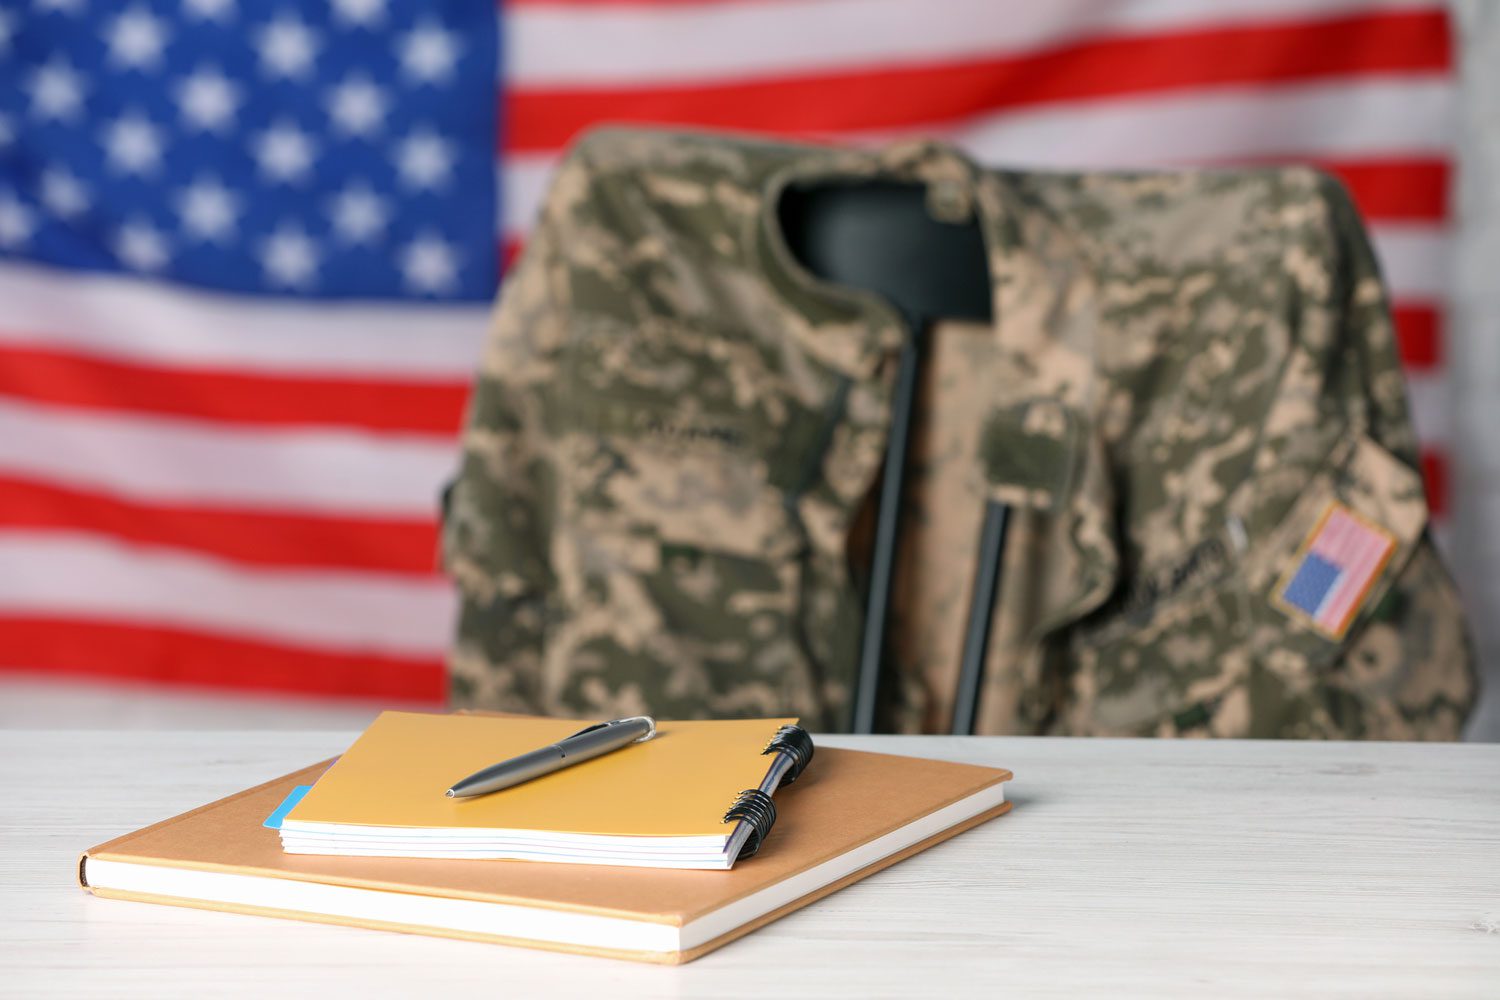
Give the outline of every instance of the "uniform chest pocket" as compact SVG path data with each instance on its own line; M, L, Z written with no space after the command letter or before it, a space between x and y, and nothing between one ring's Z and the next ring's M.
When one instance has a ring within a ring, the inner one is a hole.
M1161 574L1167 584L1148 580L1134 606L1129 593L1104 620L1085 624L1074 633L1072 648L1079 692L1070 727L1078 731L1123 735L1303 736L1337 734L1337 723L1326 716L1329 675L1350 638L1371 617L1420 542L1428 516L1420 476L1371 439L1361 436L1342 441L1286 510L1265 527L1234 517L1223 533L1186 552L1181 565Z
M547 671L561 700L689 718L797 714L816 719L821 711L820 682L801 638L800 599L806 541L777 481L778 444L760 417L689 394L608 391L577 393L577 385L568 412L559 418L554 436L562 474L552 562L559 578L551 618Z
M660 319L625 327L605 319L577 325L548 406L548 419L572 489L561 499L600 530L652 535L665 543L752 559L781 560L800 547L801 535L785 499L810 459L815 461L825 413L801 402L810 390L781 371L776 350L741 331L707 328Z
M574 400L569 428L559 439L571 491L565 499L577 517L597 532L654 537L665 544L772 560L796 551L797 535L781 493L772 483L771 462L751 422L743 414L707 412L687 400L683 406L666 401L607 395Z

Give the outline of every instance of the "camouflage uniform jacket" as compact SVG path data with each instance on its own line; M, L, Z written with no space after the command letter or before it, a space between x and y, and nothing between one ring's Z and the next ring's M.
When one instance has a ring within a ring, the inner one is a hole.
M980 713L979 732L1452 739L1475 698L1472 657L1455 591L1427 534L1428 513L1384 293L1358 217L1338 183L1310 169L1164 173L1033 173L982 169L940 144L909 144L875 152L782 145L729 137L609 129L583 139L559 169L535 232L505 285L481 365L444 532L446 564L461 593L461 616L450 666L455 705L609 717L649 711L668 717L796 714L823 731L847 728L862 609L850 531L880 472L902 323L882 299L818 281L793 260L776 221L777 196L789 184L877 177L922 183L936 218L980 220L993 277L995 326L972 463L990 496L1015 505ZM1364 582L1346 614L1322 615L1292 585L1326 517L1363 527ZM907 732L924 726L899 663L886 725Z

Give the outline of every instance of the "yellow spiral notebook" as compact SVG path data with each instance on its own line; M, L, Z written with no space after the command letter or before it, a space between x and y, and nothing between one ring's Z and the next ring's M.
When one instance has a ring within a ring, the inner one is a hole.
M384 712L286 815L281 825L282 846L287 853L377 857L500 859L672 868L728 868L751 852L770 831L740 817L725 818L748 789L769 798L790 773L788 756L767 750L791 718L718 721L660 721L653 738L495 793L467 799L446 797L445 789L470 772L561 740L595 720Z

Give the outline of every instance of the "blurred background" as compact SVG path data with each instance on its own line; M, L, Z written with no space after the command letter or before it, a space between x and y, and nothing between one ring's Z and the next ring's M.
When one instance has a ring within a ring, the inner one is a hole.
M1341 176L1364 212L1390 288L1437 534L1465 591L1489 683L1470 738L1500 737L1500 281L1500 3L1466 0L505 0L0 0L0 726L359 726L380 707L441 706L454 599L436 568L438 495L455 462L457 431L490 304L570 138L595 123L620 121L761 132L858 145L928 135L954 142L986 164L1098 168L1310 162Z

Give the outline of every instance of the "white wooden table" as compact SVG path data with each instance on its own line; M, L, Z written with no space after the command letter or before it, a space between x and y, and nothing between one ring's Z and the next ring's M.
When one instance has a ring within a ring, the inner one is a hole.
M85 847L338 752L353 734L322 732L0 732L0 996L368 997L389 995L519 997L539 995L755 997L996 995L1301 996L1500 997L1500 746L912 738L826 738L829 743L1012 767L1014 812L861 882L689 965L675 968L95 898L74 887L75 855Z

